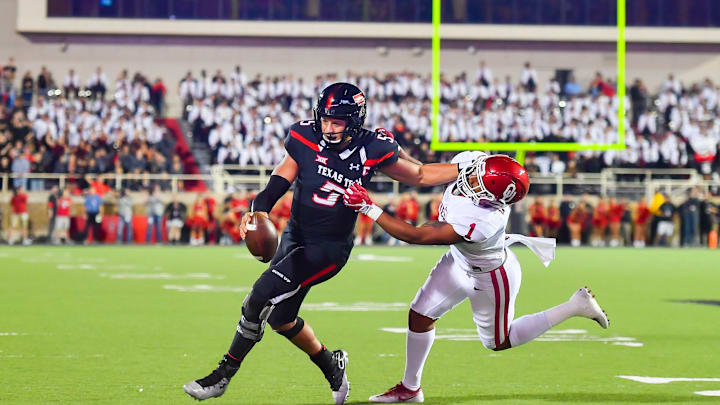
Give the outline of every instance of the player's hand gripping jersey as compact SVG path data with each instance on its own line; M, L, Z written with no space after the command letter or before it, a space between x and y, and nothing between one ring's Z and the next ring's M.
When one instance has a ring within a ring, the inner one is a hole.
M298 165L299 171L295 186L290 224L293 233L324 239L351 239L357 214L343 204L342 197L346 188L356 182L366 186L376 171L397 161L399 152L397 144L392 137L383 132L374 132L362 129L359 136L355 136L349 146L340 152L324 148L322 137L313 130L313 121L300 121L291 126L285 141L285 148Z

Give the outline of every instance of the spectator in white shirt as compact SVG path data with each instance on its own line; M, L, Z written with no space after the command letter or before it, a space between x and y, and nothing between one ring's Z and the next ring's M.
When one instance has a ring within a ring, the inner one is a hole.
M530 92L534 92L537 86L538 81L536 69L532 68L530 62L526 62L523 69L521 73L521 82L525 89Z
M104 100L107 89L107 79L101 67L97 67L96 72L92 75L88 81L87 86L90 90L94 98L98 98Z
M662 87L664 91L668 90L672 91L675 95L680 95L682 92L682 87L680 82L672 73L668 75L668 79L664 82L663 87Z
M558 154L552 154L552 161L550 167L550 172L553 174L562 174L564 173L566 169L566 165L560 158Z
M493 81L493 77L492 70L486 66L486 63L483 59L480 63L478 68L476 72L476 81L480 83L483 87L489 87Z
M70 95L74 96L72 97L77 97L80 86L80 81L79 76L75 73L74 69L70 69L64 80L63 88L64 92L69 99Z

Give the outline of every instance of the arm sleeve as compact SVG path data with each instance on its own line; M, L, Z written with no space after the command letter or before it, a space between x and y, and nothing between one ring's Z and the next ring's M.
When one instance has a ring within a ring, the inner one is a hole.
M281 176L276 175L272 175L265 189L258 194L252 204L251 211L271 212L270 211L273 207L280 197L284 195L290 187L290 182Z

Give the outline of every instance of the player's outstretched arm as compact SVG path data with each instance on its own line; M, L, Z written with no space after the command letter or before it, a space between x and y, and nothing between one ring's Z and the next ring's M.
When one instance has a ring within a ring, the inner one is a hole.
M399 153L398 155L399 159L403 159L411 162L417 165L421 165L424 164L420 161L414 158L403 148L399 145L398 146Z
M394 163L379 170L396 180L409 185L418 186L431 186L445 184L455 180L460 172L457 164L444 163L424 164L418 164L406 159L401 158Z
M383 210L372 202L367 192L362 186L355 184L346 189L343 200L346 206L366 215L375 221L389 234L397 239L413 244L434 245L450 245L460 242L464 239L457 234L451 225L443 222L431 221L417 227L383 212Z
M251 206L250 212L246 213L241 220L239 231L240 235L244 240L247 232L247 224L254 212L259 213L267 217L269 212L275 204L287 191L298 175L299 168L296 162L288 153L278 166L273 171L270 179L267 185L256 197Z
M462 237L458 235L450 224L444 222L434 221L429 221L422 225L416 227L386 213L382 213L376 222L389 234L397 239L404 241L411 244L430 245L450 245L463 241Z

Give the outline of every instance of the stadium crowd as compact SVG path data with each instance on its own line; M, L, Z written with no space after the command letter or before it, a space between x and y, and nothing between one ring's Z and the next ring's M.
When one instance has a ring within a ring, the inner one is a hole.
M0 83L0 173L69 173L69 181L76 185L72 193L78 193L92 181L106 182L113 177L103 175L124 173L141 174L184 173L184 168L175 150L175 140L157 119L162 108L165 90L161 78L152 86L140 72L131 77L125 69L111 86L102 68L98 67L93 75L84 83L71 68L62 83L56 81L50 71L43 67L35 80L29 71L24 74L18 92L14 87L16 68L11 57L3 68ZM12 186L33 190L45 189L46 182L40 179L15 178ZM137 180L125 185L134 190L154 184ZM158 183L164 188L168 188L168 181Z
M44 66L35 79L29 71L23 75L19 89L15 89L17 67L11 57L2 69L0 80L0 173L71 173L86 188L85 176L107 173L181 173L185 170L174 148L174 139L156 119L163 107L165 85L160 77L152 84L141 74L121 73L112 86L100 66L85 82L71 69L60 84ZM230 74L201 72L197 78L190 71L178 84L178 94L184 104L184 116L192 125L194 137L210 146L214 162L247 165L276 165L285 154L282 143L287 129L294 121L311 117L313 99L326 84L341 80L357 83L368 94L367 128L387 127L414 157L429 162L448 160L450 152L440 153L428 149L431 136L431 85L429 77L410 72L385 74L365 73L325 74L309 82L291 75L278 77L247 76L238 65ZM591 82L580 85L571 74L559 81L554 78L542 86L531 63L526 63L519 78L504 77L501 81L483 60L474 72L461 74L453 78L441 76L441 141L576 142L583 144L609 144L617 142L617 98L613 81L598 73ZM709 79L686 87L671 74L653 97L638 78L630 87L627 101L626 150L528 154L529 170L544 173L596 172L605 167L673 168L695 167L708 178L718 178L720 129L719 104L720 88ZM38 190L45 182L16 179L16 183ZM135 181L131 186L137 190L143 183Z
M87 240L90 234L112 233L117 241L162 240L187 240L191 244L240 242L235 225L252 196L234 194L219 204L208 194L201 194L189 208L176 200L162 202L156 195L169 189L169 181L134 180L115 185L113 173L183 173L183 166L166 128L158 122L166 90L161 78L151 84L142 74L123 71L111 85L101 67L85 82L71 69L60 84L44 66L35 78L29 71L19 78L13 58L0 68L0 173L69 173L72 186L60 192L53 188L49 208L51 240L69 240L68 197L83 198L81 221L73 224L75 241ZM184 118L192 125L194 138L211 146L215 162L245 165L276 165L284 156L283 140L287 128L295 121L309 117L317 91L333 81L356 82L368 95L367 128L388 127L402 146L418 159L429 162L447 160L451 156L429 150L431 95L430 78L409 71L382 75L370 72L320 75L310 82L289 75L280 77L247 76L238 65L228 76L218 69L212 76L203 70L197 78L190 72L179 82L178 93L183 103ZM441 140L467 141L616 143L617 139L617 98L613 81L598 73L591 82L581 85L570 75L560 81L553 79L542 85L531 63L526 63L519 78L498 78L483 61L474 72L441 79ZM695 167L707 178L718 178L718 142L720 138L720 88L709 79L686 87L671 74L654 96L637 79L628 90L627 150L528 154L525 165L530 173L571 174L598 171L605 167ZM660 243L674 232L684 244L697 244L716 225L713 204L690 196L688 202L672 210L670 221L659 205L646 212L643 202L629 203L602 199L595 205L585 198L545 204L541 198L533 202L517 224L526 224L528 233L556 236L570 244L610 245ZM10 239L29 242L26 190L41 190L55 183L38 179L14 178ZM414 194L405 194L387 205L385 210L415 224L421 209ZM389 242L383 234L372 235L372 223L360 220L357 243ZM273 213L273 220L281 229L288 218L291 199L287 196ZM113 201L116 207L110 216L117 219L109 232L103 220L103 201ZM144 215L136 215L133 196L140 192L149 193ZM426 218L435 218L439 201L435 196L424 209ZM133 236L135 217L144 218L143 239ZM691 220L688 211L699 212ZM670 232L669 222L678 223Z
M228 75L219 70L210 76L203 70L198 78L189 71L179 84L178 92L185 105L185 117L192 125L195 138L208 143L213 152L215 162L230 164L274 165L285 155L281 145L287 128L298 120L312 117L313 97L328 84L337 81L349 81L364 89L368 98L368 115L366 126L370 128L384 127L394 133L400 144L421 160L430 162L448 159L447 155L429 150L431 135L431 84L429 78L409 71L382 75L371 73L354 73L318 75L312 83L292 76L271 77L258 75L251 79L238 67ZM553 142L576 142L582 144L612 144L618 142L617 97L614 82L598 73L588 84L580 85L570 74L562 84L554 78L541 87L535 70L530 63L526 63L519 78L506 77L501 81L483 61L475 73L441 78L440 139L444 141ZM651 95L639 78L630 86L627 97L626 150L531 154L530 159L541 173L562 173L567 171L596 172L606 167L676 168L695 167L705 175L717 177L720 125L718 100L720 89L708 78L702 83L684 86L671 73L656 95Z

